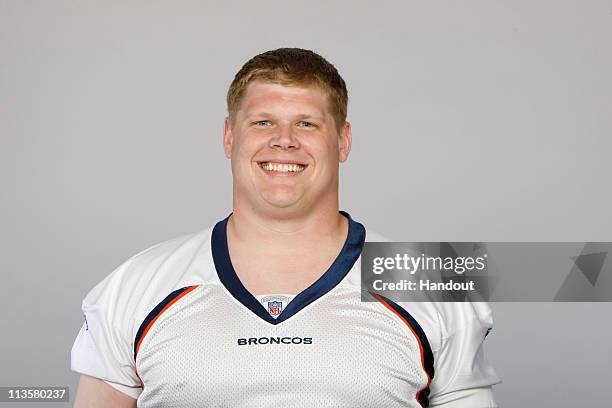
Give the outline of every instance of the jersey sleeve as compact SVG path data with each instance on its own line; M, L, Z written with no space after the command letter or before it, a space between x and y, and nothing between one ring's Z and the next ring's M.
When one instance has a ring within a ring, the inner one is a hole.
M493 321L490 307L485 302L467 303L440 303L440 331L439 348L434 358L435 374L431 384L430 407L459 408L492 408L497 407L490 387L500 381L495 371L485 358L483 346L486 337L492 328Z
M140 382L136 374L132 343L130 338L129 317L129 296L126 296L124 273L129 266L129 261L118 268L90 291L83 301L82 308L85 320L72 347L71 356L71 369L76 372L104 380L110 385L133 398L137 398L141 391Z

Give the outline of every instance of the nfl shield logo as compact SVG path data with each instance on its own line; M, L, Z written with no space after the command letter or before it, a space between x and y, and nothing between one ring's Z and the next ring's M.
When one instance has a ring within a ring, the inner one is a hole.
M268 304L268 311L273 317L277 317L281 314L282 310L282 302L278 301L269 301Z

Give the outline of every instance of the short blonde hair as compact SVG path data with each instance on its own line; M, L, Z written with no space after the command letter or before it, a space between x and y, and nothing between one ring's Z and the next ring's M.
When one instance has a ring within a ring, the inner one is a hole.
M230 122L234 118L239 108L242 99L249 83L255 80L259 80L289 86L319 86L327 95L328 107L334 119L338 132L340 132L346 120L347 114L348 94L345 82L335 67L321 56L312 51L298 48L280 48L275 50L267 51L252 58L244 64L235 76L229 88L227 95L227 105Z

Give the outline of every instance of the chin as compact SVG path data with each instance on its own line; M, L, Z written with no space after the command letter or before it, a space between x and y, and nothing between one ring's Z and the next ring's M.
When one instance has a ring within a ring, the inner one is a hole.
M288 192L275 191L274 193L266 193L262 194L262 198L269 206L282 209L296 206L301 200L302 196L293 192L290 193Z
M303 194L303 188L295 188L298 186L280 185L268 185L266 186L261 186L264 188L259 189L259 194L264 200L272 202L279 201L281 202L286 201L291 201L299 199Z
M298 200L292 199L277 199L265 198L264 200L269 206L280 209L284 209L288 208L293 207L298 203Z

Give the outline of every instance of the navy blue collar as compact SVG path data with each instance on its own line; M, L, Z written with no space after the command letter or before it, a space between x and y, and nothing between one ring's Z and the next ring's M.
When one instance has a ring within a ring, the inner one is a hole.
M347 238L338 256L326 272L310 286L297 295L293 299L276 319L271 316L262 305L244 286L237 276L230 259L227 240L227 222L231 214L223 220L218 222L213 229L211 241L213 259L217 273L221 282L235 298L254 313L264 320L272 324L277 324L286 320L301 310L309 304L327 293L340 283L350 270L360 255L365 241L365 229L363 225L353 220L348 213L340 210L341 214L348 218L349 224Z

